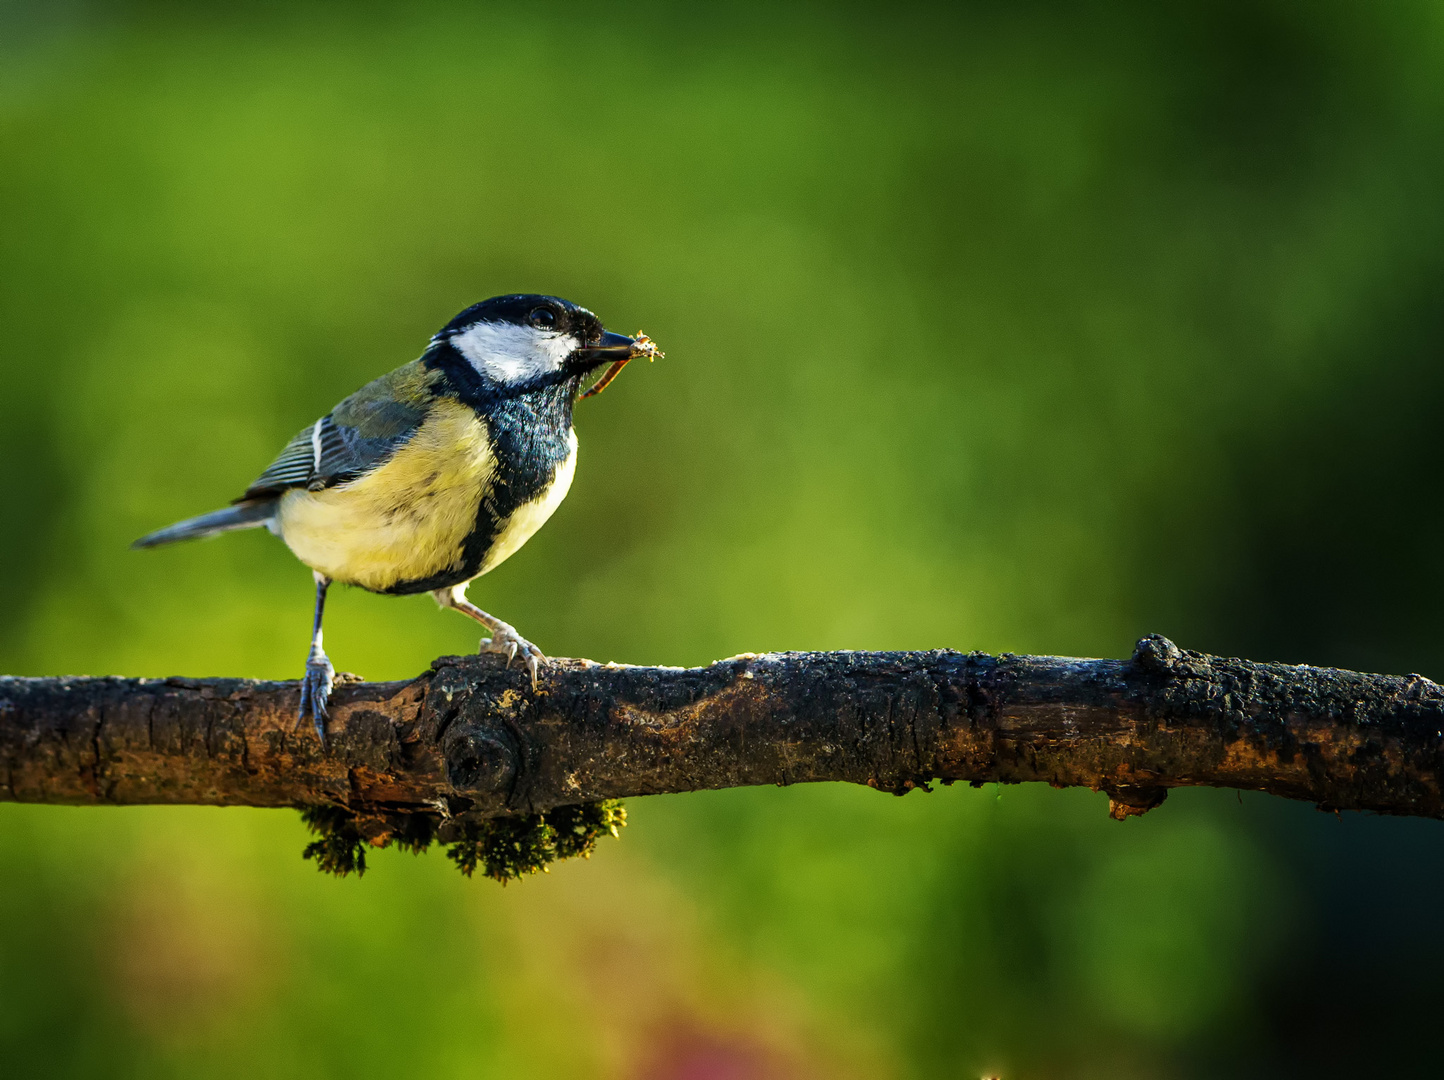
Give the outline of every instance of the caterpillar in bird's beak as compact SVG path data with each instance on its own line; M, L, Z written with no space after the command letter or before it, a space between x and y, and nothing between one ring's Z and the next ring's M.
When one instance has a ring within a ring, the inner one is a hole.
M582 399L597 395L611 383L631 360L639 356L646 356L650 362L657 358L664 358L665 354L648 337L645 333L638 331L630 355L611 364L597 381L581 395Z

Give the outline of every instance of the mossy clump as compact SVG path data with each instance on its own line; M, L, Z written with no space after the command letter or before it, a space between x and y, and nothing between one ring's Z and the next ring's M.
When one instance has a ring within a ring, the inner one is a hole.
M613 799L600 802L558 807L546 814L546 821L557 834L554 842L557 859L576 857L589 858L598 840L605 835L619 837L620 831L626 824L626 810L622 801Z
M543 872L555 857L554 830L546 824L544 815L538 814L465 824L461 837L447 851L448 857L453 860L464 875L471 877L479 868L485 876L504 883L528 873Z
M598 839L607 834L617 836L626 822L625 806L618 800L606 800L601 802L561 807L539 814L466 823L460 839L449 848L447 854L468 878L480 869L485 876L504 883L529 873L546 872L555 860L580 856L589 857Z
M307 845L303 852L303 859L315 859L321 871L343 877L354 871L359 878L366 871L365 842L356 826L356 816L344 807L332 805L322 805L303 808L301 814L303 823L320 838Z
M480 869L482 875L504 883L529 873L546 872L553 861L579 856L588 858L602 835L618 836L626 821L625 807L618 799L556 808L537 814L475 820L454 818L444 829L439 815L422 812L390 813L362 816L338 804L303 808L302 819L318 839L306 846L302 857L316 860L319 869L342 877L354 871L360 877L366 870L365 848L396 845L417 855L429 848L441 832L450 833L447 855L468 878Z
M393 822L395 828L389 833L390 838L386 846L393 844L414 855L419 855L428 850L435 840L439 819L438 815L426 813L410 813L398 815L391 815L391 819L400 818L399 822Z

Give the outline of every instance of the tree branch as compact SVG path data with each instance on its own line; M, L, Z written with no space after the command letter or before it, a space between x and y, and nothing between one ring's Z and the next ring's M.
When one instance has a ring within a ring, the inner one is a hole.
M1157 806L1170 787L1200 785L1263 791L1332 808L1444 818L1444 688L1419 675L1400 677L1211 657L1152 636L1126 661L953 653L798 653L735 657L698 669L627 667L561 659L544 666L540 690L490 657L443 658L410 683L339 682L331 709L329 750L295 721L299 684L232 679L0 678L0 800L73 804L187 803L264 806L334 804L379 821L421 811L446 820L532 813L609 798L763 784L844 781L902 793L931 781L1044 782L1106 791L1119 819Z

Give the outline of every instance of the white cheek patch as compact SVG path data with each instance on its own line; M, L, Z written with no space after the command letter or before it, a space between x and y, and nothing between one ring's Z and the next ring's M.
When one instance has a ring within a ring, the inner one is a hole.
M573 336L526 326L497 322L479 322L450 338L450 343L480 373L502 384L520 383L558 370L567 356L580 346Z

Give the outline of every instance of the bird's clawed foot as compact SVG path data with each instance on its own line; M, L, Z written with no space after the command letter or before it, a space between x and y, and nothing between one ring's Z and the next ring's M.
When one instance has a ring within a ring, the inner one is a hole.
M318 648L313 648L307 660L306 673L301 683L301 695L298 724L309 716L313 719L315 730L324 748L326 744L326 725L328 701L335 683L335 670L325 653Z
M540 666L546 659L545 655L534 645L525 639L510 625L497 620L492 632L492 636L481 640L479 653L497 653L507 657L507 665L509 669L514 660L521 659L529 671L534 691L538 689L538 674Z

